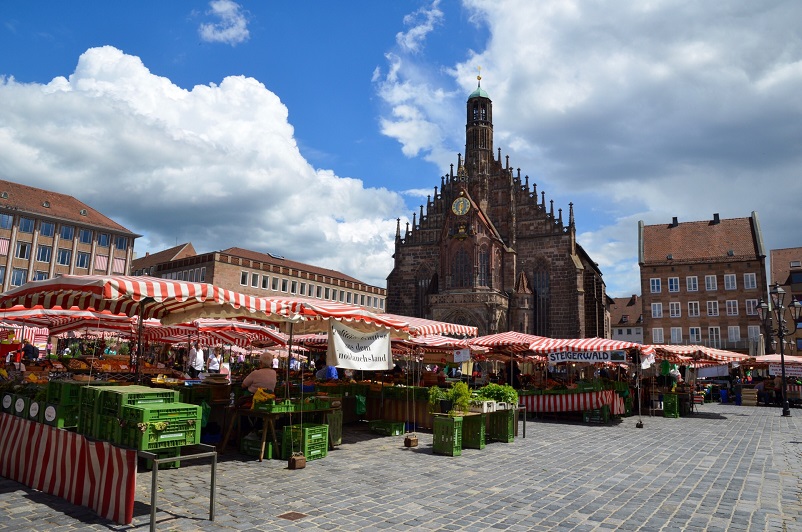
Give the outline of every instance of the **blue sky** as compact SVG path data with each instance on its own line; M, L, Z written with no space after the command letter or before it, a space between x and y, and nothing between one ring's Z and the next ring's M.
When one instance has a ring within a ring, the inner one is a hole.
M295 2L242 1L32 2L5 0L0 11L0 177L73 195L143 236L136 243L140 255L190 240L200 252L239 246L333 268L382 287L390 270L396 219L409 220L464 149L464 104L482 67L482 84L494 102L495 145L560 209L574 202L579 242L600 265L611 296L638 293L637 222L668 223L673 215L684 221L748 216L757 210L768 248L799 247L802 135L802 4L792 1L737 2L520 0Z

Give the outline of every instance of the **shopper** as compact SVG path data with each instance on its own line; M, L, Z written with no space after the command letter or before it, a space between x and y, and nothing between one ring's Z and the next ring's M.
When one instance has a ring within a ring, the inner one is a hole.
M253 371L245 377L242 383L242 387L247 389L251 393L255 393L257 389L261 388L273 393L277 380L277 373L272 367L272 357L268 356L260 358L261 368Z
M202 349L197 340L193 345L189 352L188 369L188 373L192 379L197 379L205 364L204 354Z
M218 350L211 348L210 353L207 364L207 369L208 373L213 374L221 373L220 372L221 355L216 351Z

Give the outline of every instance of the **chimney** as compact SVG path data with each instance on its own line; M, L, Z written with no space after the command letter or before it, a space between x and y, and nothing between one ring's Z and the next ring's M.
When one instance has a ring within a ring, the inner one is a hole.
M714 213L713 217L712 224L719 224L720 222L720 220L719 213Z
M629 305L633 305L637 303L638 297L636 294L633 294L628 304Z
M670 226L671 227L677 227L678 225L678 216L677 218L676 216L672 218L672 222Z

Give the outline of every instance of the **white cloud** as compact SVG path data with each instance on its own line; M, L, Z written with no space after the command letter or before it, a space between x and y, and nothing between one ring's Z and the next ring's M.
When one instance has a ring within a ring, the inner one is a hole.
M209 4L211 9L208 13L217 19L217 22L207 23L202 23L199 28L199 33L202 39L207 42L219 42L234 45L244 42L249 39L248 21L239 4L230 0L214 0Z
M412 52L416 52L420 50L427 35L443 20L443 13L439 8L440 0L434 0L429 7L423 7L411 14L407 15L404 19L404 24L411 27L407 32L399 32L396 36L396 41L402 49Z
M490 34L486 45L454 65L433 65L419 47L412 54L399 47L392 55L388 74L375 82L387 106L381 132L399 141L405 154L435 161L445 170L464 146L464 99L476 86L476 65L482 65L482 85L492 97L496 146L558 205L575 204L580 242L601 266L610 292L615 296L640 292L637 282L637 219L658 224L677 216L686 221L707 219L716 211L724 217L745 217L758 210L768 248L800 246L794 230L802 221L796 201L802 192L798 171L802 164L802 103L802 42L797 37L802 4L789 0L766 3L681 3L657 0L650 2L569 2L562 0L463 0L471 21L484 25ZM450 73L452 80L430 76L435 71ZM443 31L450 31L452 21L442 20ZM434 102L430 95L438 88L441 98Z
M382 287L391 268L397 213L404 209L401 195L385 189L366 188L359 179L337 177L332 170L313 169L298 151L287 109L276 95L255 79L239 76L226 77L219 84L199 85L187 90L149 72L139 59L108 46L85 51L70 78L56 78L46 85L18 83L12 79L0 80L0 153L0 177L73 195L137 233L147 235L136 243L136 252L157 251L190 240L200 253L234 246L277 253L291 259L337 270Z

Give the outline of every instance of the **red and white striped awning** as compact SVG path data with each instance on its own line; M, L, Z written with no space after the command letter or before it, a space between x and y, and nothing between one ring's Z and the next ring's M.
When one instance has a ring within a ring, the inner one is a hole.
M537 353L544 354L566 351L586 352L593 351L616 351L632 349L638 349L642 354L647 355L651 354L655 351L652 346L647 346L632 342L602 338L594 338L566 339L548 339L532 345L531 350Z
M410 335L415 336L450 335L465 337L475 337L478 333L478 328L474 326L454 324L421 318L411 317L382 313L380 316L407 323L409 327Z
M695 361L711 361L724 363L744 361L750 358L749 355L705 346L695 345L686 345L658 344L649 346L654 349L658 358L662 355L677 355L689 357Z
M327 327L322 322L333 319L345 323L352 328L370 331L380 328L385 328L397 333L409 334L409 324L405 321L384 315L373 313L361 307L349 304L294 297L263 297L259 298L265 307L285 311L291 311L302 317L303 321L294 323L294 332L301 334L308 332L319 332Z
M95 275L91 276L71 276L67 275L40 281L31 281L0 296L0 308L8 308L19 305L29 308L40 306L47 308L67 308L76 307L81 310L108 311L113 314L139 315L143 318L159 318L164 323L176 323L202 317L249 317L279 322L301 320L299 316L271 301L242 294L204 283L197 283L148 277Z
M467 340L471 346L480 346L489 348L492 350L503 350L509 352L524 353L522 352L532 351L534 347L551 340L550 338L543 337L521 333L513 331L484 336Z

